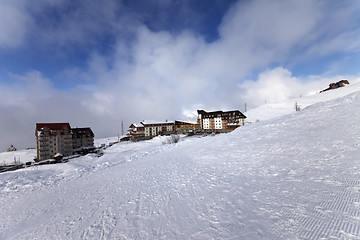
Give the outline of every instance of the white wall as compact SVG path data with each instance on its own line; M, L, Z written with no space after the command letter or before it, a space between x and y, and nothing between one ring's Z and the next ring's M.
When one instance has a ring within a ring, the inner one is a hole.
M222 121L221 117L216 117L218 118L214 118L215 128L216 129L222 129Z
M203 129L210 129L210 123L209 118L205 118L204 120L203 118Z

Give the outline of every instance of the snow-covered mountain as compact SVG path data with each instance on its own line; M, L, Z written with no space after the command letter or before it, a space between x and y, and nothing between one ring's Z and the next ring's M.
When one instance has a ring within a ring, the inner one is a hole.
M64 164L38 166L17 171L0 174L0 203L3 207L0 213L0 239L360 239L360 160L360 94L356 84L323 93L322 97L348 90L354 93L328 101L323 100L304 108L305 102L297 101L303 108L299 113L294 111L292 101L290 115L277 114L276 118L268 120L260 114L256 116L260 121L240 128L229 134L197 138L185 138L177 144L163 144L167 139L159 138L139 143L120 143L108 149L103 157L98 158L91 155L72 160Z

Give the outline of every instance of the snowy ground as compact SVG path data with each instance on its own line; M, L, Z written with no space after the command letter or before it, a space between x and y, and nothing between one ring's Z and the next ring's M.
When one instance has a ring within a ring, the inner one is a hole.
M20 150L9 152L1 152L0 155L0 166L5 165L10 165L14 164L14 161L22 163L30 162L34 162L35 157L36 159L37 152L36 154L36 149L30 149L26 150ZM109 137L107 138L95 139L94 143L95 147L99 147L103 144L108 145L108 144L113 142L117 142L119 138L117 137Z
M299 105L301 109L303 109L315 103L317 103L332 100L332 99L342 97L357 91L360 91L360 79L354 79L350 81L350 84L340 88L327 91L322 93L316 92L297 98L285 100L264 104L264 105L254 109L252 109L245 113L248 122L253 122L267 120L277 118L277 117L292 113L295 111L295 102ZM328 87L325 85L324 89Z
M123 136L119 137L112 137L97 139L94 140L94 143L95 147L99 147L103 144L108 145L109 143L118 142L121 137L125 137Z
M15 161L20 163L33 162L33 160L36 156L36 149L30 149L28 150L19 150L11 152L4 152L0 153L0 166L3 165L9 165L14 164Z
M185 138L177 144L162 144L167 139L161 138L138 143L119 143L107 149L104 156L100 158L90 155L72 160L64 164L38 166L0 174L0 230L0 239L360 239L360 92L356 92L342 98L315 104L297 112L271 120L250 124L228 134L198 138Z

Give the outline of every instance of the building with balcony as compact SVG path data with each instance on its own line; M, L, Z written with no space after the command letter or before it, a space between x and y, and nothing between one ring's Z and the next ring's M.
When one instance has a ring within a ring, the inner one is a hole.
M159 121L143 121L139 123L134 123L129 126L128 135L132 141L147 140L159 135L183 134L192 133L196 132L200 129L198 123L193 123L182 121L167 121L163 122Z
M67 156L72 155L73 150L72 141L72 137L71 128L69 123L37 123L35 132L37 149L37 161L54 158L55 155L59 153L63 156Z
M202 131L208 132L212 132L216 131L221 132L229 132L237 128L238 127L245 125L245 122L246 116L239 111L239 110L230 111L222 112L224 111L219 111L207 112L203 110L198 110L198 123Z
M94 147L94 134L89 127L85 128L71 128L69 123L37 123L35 133L36 138L37 154L37 161L40 161L48 159L53 159L56 155L60 154L64 157L72 155L74 149L78 149L90 147Z
M73 128L71 129L72 135L72 139L73 147L74 151L76 149L92 147L94 146L94 134L89 126L84 128Z
M177 134L184 134L195 133L199 131L200 129L200 128L199 124L190 122L182 121L175 121L175 130Z
M142 122L135 124L131 124L129 127L128 135L129 135L132 141L134 141L147 140L159 135L170 135L175 133L175 122L173 121L167 121L163 122L159 121L142 121Z

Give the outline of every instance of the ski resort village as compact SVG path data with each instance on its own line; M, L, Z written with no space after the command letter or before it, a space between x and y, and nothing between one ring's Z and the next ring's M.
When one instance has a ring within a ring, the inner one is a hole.
M11 166L7 159L20 159L21 164L32 160L35 154L38 163L34 162L14 171L0 173L0 202L3 207L0 214L0 239L360 239L360 233L360 137L360 81L356 80L344 87L291 100L270 103L245 113L247 117L239 111L197 111L198 119L196 123L181 121L143 121L131 124L127 136L97 139L90 127L72 128L69 123L37 123L35 133L37 149L11 151L0 154L0 160ZM57 164L39 164L50 159L60 159ZM295 111L294 102L301 106L301 111ZM171 139L178 135L178 140Z
M118 0L2 0L0 7L0 240L360 240L360 0L354 0Z
M193 123L181 121L166 121L162 122L156 121L143 121L138 124L131 124L130 129L126 137L123 137L116 142L112 142L112 144L125 140L139 141L142 140L148 140L160 135L162 136L166 135L183 134L192 135L196 134L223 133L231 132L238 127L245 125L246 116L237 110L224 112L223 111L207 112L203 110L198 110L198 118L197 123ZM94 134L90 127L80 128L71 128L69 123L37 123L35 132L36 140L36 157L33 161L37 162L47 160L46 163L55 163L63 160L63 157L77 157L77 154L98 153L104 145L99 148L94 147ZM17 169L24 166L20 164L20 166L3 166L2 171ZM32 162L27 162L27 165L32 165ZM54 159L54 161L47 161L50 159ZM14 150L10 147L9 151Z

